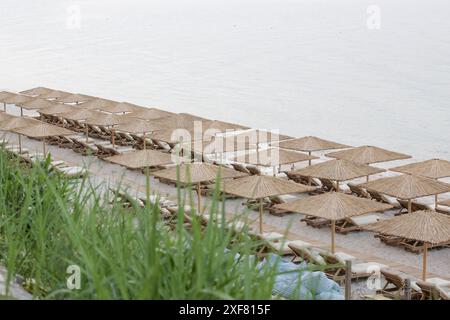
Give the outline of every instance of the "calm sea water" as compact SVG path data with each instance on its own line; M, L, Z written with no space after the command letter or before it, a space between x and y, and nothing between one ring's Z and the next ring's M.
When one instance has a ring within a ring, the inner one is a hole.
M20 90L40 85L127 101L149 106L161 106L173 111L195 113L206 117L242 123L255 127L274 129L293 136L314 135L353 145L371 144L411 154L420 159L435 157L450 158L450 18L450 0L394 0L194 0L190 1L176 0L107 0L73 1L51 0L0 0L0 89Z

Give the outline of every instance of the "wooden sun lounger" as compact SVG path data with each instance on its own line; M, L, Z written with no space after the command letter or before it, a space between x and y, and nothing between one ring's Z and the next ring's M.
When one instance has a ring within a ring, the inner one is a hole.
M242 172L247 174L251 174L250 173L243 165L235 163L234 163L232 164L231 164L236 171Z
M400 246L402 246L405 250L413 253L418 254L422 253L424 249L424 243L421 241L420 241L404 239L400 242ZM428 245L428 249L442 248L446 247L450 247L450 241L445 243Z
M347 185L349 188L352 194L358 197L363 198L371 199L371 197L369 193L365 190L362 188L361 188L355 184L351 183L347 183Z
M252 165L247 165L246 168L251 175L260 175L262 174L260 170L256 166Z
M375 262L365 262L359 261L353 256L340 252L333 254L324 251L319 254L324 258L327 265L332 265L337 267L327 269L325 272L328 277L334 281L341 283L345 280L346 271L345 264L346 260L352 260L351 275L351 279L360 279L369 277L386 266Z
M384 268L380 270L382 275L385 279L385 284L382 289L377 291L377 293L381 294L389 298L394 299L399 299L403 298L405 294L404 289L405 291L405 280L406 280L405 276L396 271ZM411 278L412 299L419 299L421 295L421 289L416 285L416 281Z
M377 201L378 202L389 204L395 207L395 208L399 208L400 206L398 203L390 201L386 196L377 192L371 190L367 190L367 191L372 199Z
M329 179L322 178L318 178L322 185L322 191L326 192L337 191L337 187L336 183Z
M424 281L418 280L416 283L419 288L420 286L421 292L420 300L440 300L441 298L441 291L436 284Z
M396 246L400 246L401 242L405 239L404 238L396 236L387 235L383 234L378 234L374 235L375 238L379 238L381 242L385 243L387 245Z
M321 228L326 226L330 226L331 223L330 220L313 216L308 216L308 215L299 221L304 222L309 226L316 228Z
M377 222L381 219L376 215L364 215L362 216L351 217L338 222L337 220L336 225L336 232L343 234L347 234L349 232L356 231L360 231L362 230L362 226L373 223Z
M54 168L55 170L56 171L63 175L67 178L81 178L85 177L88 173L89 172L85 169L80 167L59 167L59 166Z

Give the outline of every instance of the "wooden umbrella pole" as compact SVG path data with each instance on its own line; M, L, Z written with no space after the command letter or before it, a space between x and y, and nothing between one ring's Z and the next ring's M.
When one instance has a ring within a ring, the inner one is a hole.
M335 252L335 220L332 220L332 224L331 229L332 227L331 243L331 253L334 254Z
M309 166L311 166L312 162L312 160L310 159L307 161L309 162ZM310 150L308 153L310 157L312 153L312 152Z
M200 215L202 211L201 202L201 185L199 182L197 185L197 202L198 208L198 212Z
M21 112L21 116L23 116L23 109L24 108L20 107Z
M408 202L408 213L411 213L412 211L412 199L409 199Z
M259 208L260 206L259 211L259 232L262 233L263 231L263 198L260 199Z
M111 141L114 148L115 146L115 131L112 127L111 129Z
M45 142L45 138L43 138L43 147L44 159L46 156L46 151Z
M143 138L143 150L146 150L146 134L144 131Z
M428 243L425 242L424 244L423 251L423 260L422 273L422 277L423 281L426 281L427 267L427 259Z
M6 113L6 103L4 103L4 110Z
M438 194L436 194L435 197L435 209L437 209L438 205Z
M85 135L86 133L86 143L88 143L89 135L88 136L89 130L87 129L89 129L87 124L85 123L86 130Z
M367 175L366 180L366 182L369 182L369 175Z
M274 166L273 169L273 176L276 177L276 166Z
M336 191L339 192L340 190L340 182L338 181L336 181Z
M20 155L22 153L22 149L21 136L22 135L18 134L19 148Z
M146 196L147 206L150 202L150 175L149 171L150 171L149 167L146 167Z

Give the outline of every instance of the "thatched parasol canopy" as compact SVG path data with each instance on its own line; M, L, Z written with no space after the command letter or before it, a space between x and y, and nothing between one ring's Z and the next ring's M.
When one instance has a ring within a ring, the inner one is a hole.
M289 194L310 192L315 190L316 188L299 184L286 180L275 177L264 175L254 175L246 177L223 182L220 187L220 191L249 199L261 199L267 197Z
M383 172L386 170L378 168L356 163L350 161L344 160L331 160L324 162L320 163L301 169L293 171L290 173L309 177L320 178L328 179L338 181L343 181L350 180Z
M393 208L393 206L368 199L361 198L337 192L328 192L320 195L309 197L278 205L274 207L285 210L323 218L329 220L336 221L355 216L373 212L382 212Z
M2 100L4 103L17 105L19 106L24 103L28 101L33 100L34 98L29 96L17 94L12 94L6 97Z
M33 98L32 100L26 101L25 102L21 104L21 107L28 110L33 110L47 108L56 106L60 106L59 105L58 103L47 100L40 98Z
M282 148L307 152L319 151L323 150L338 149L349 148L349 146L322 139L312 136L305 136L307 137L298 138L291 140L283 141L274 145Z
M225 167L204 163L186 163L163 170L152 173L156 177L165 179L173 181L177 181L184 184L190 184L188 183L196 184L209 181L213 181L220 177L220 179L239 178L247 175L245 173L239 172Z
M31 89L30 89L19 92L19 93L32 96L42 95L47 94L55 90L49 88L43 87L36 87Z
M125 102L121 102L119 103L109 103L101 107L100 110L103 111L111 113L123 113L136 111L140 109L142 107Z
M370 146L360 146L362 147L351 148L353 149L339 151L326 154L327 157L342 159L364 164L369 164L390 161L406 159L411 158L411 156L405 154L389 151L381 148Z
M98 111L88 110L78 107L73 107L71 111L59 114L59 116L65 119L74 120L78 121L81 120L85 120L89 118L99 117L103 115L102 113Z
M203 130L204 131L210 130L212 132L223 132L237 130L245 130L250 128L248 127L237 124L225 122L217 120L206 120L208 121L204 121Z
M241 162L261 166L265 166L270 167L282 165L286 164L290 164L317 159L317 157L307 155L303 153L281 149L275 148L269 148L269 149L257 151L247 152L230 160L237 162Z
M365 226L365 229L372 231L413 240L426 242L432 244L436 244L445 243L450 241L450 216L432 211L417 211L409 214L397 216L393 218Z
M72 93L64 91L58 90L51 90L50 92L37 95L41 98L46 99L60 99Z
M159 109L155 108L143 108L132 111L128 116L143 120L152 120L174 115L174 113Z
M76 107L58 103L56 103L52 106L48 107L37 110L38 113L48 115L58 115L62 113L73 111Z
M361 184L360 187L405 200L409 200L421 197L435 195L443 193L450 192L450 185L445 183L428 178L406 174L393 177L389 177L375 180L367 183Z
M77 94L70 93L58 99L58 102L63 103L78 103L87 101L92 100L97 98L91 96L75 93Z
M160 130L160 127L155 125L150 121L141 120L136 118L133 120L132 118L124 116L124 117L128 122L117 126L116 129L117 130L129 133L140 134L148 133L156 130Z
M74 132L63 128L42 122L38 121L38 123L30 126L11 129L11 131L20 134L30 137L39 138L43 138L53 136L58 136L73 135Z
M229 152L233 152L247 150L252 150L256 149L256 145L249 144L249 142L243 143L238 144L235 140L233 136L225 137L213 137L209 136L204 138L204 140L194 140L183 143L180 145L180 149L189 152L193 152L198 155L211 154L221 154Z
M276 133L271 133L273 132L262 130L255 129L247 131L235 135L236 139L241 140L247 140L251 143L255 144L266 143L274 143L285 140L292 139L294 138L292 137Z
M0 102L3 103L7 103L4 100L16 94L11 92L5 91L1 91L0 94Z
M4 120L8 119L12 117L15 117L11 115L2 111L0 113L0 122ZM0 130L2 130L1 127Z
M81 107L88 110L101 110L105 108L113 106L119 103L115 101L101 98L95 98L97 99L90 100L81 104L80 107Z
M170 144L175 144L179 143L195 141L204 139L195 135L193 131L187 129L181 128L177 128L175 129L170 129L155 131L146 136L153 140L157 141L161 141Z
M302 185L286 180L274 177L263 175L254 175L229 181L224 181L219 185L220 191L249 199L259 200L259 231L263 233L263 198L287 194L311 192L317 188Z
M17 128L30 126L41 123L41 122L35 119L26 117L17 117L9 115L9 116L4 118L4 120L0 121L0 130L7 131Z
M326 219L331 221L332 226L331 249L333 254L335 250L335 222L341 220L354 216L361 215L372 212L386 211L393 208L393 206L386 204L341 193L333 192L306 198L274 206L278 209L295 212Z
M450 162L446 160L436 159L424 161L422 162L414 163L402 166L395 167L390 169L392 171L411 174L430 178L435 179L450 177Z
M90 125L101 126L112 126L120 124L125 123L130 120L117 115L99 112L94 114L96 115L85 120L85 122Z
M450 242L450 216L435 212L436 211L417 211L406 215L401 215L393 218L368 225L364 227L367 230L411 240L424 242L422 276L423 280L426 280L426 268L427 250L429 244L441 244Z
M141 150L139 151L131 152L118 155L110 157L103 159L132 169L138 169L142 168L159 166L171 164L172 160L171 155L169 154L154 150Z

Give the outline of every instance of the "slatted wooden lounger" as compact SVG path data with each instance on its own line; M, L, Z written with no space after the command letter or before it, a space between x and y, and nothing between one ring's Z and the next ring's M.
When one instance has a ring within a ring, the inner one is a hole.
M326 192L337 191L337 187L336 183L329 179L322 178L318 178L322 185L322 190Z
M360 231L362 230L362 226L373 223L377 222L380 220L379 216L375 215L364 215L360 216L350 217L349 218L341 220L336 222L336 232L343 234L347 234L349 232L356 231Z
M309 226L316 228L321 228L326 226L330 226L331 223L330 220L313 216L310 216L306 215L305 217L300 220L300 221L304 222Z
M342 252L338 252L332 255L330 252L323 251L319 253L323 258L328 266L335 266L329 268L324 271L329 278L336 282L341 283L345 281L346 270L345 265L346 261L348 260L352 261L351 272L351 279L358 279L367 278L377 272L386 267L385 265L375 262L368 262L358 261L355 257Z
M381 273L385 280L385 285L381 289L376 292L392 299L399 299L403 298L405 294L404 290L405 286L406 275L390 269L382 268ZM412 299L419 299L421 295L421 289L417 285L415 280L411 278Z
M242 172L247 174L251 174L250 173L243 165L237 163L233 163L231 164L236 171Z
M367 190L367 191L372 199L376 200L378 202L390 204L396 208L400 208L400 207L399 203L392 201L391 201L385 196L384 195L372 190Z
M362 188L361 188L355 184L351 183L347 183L347 185L353 195L363 198L371 199L371 197L369 193L365 190Z

